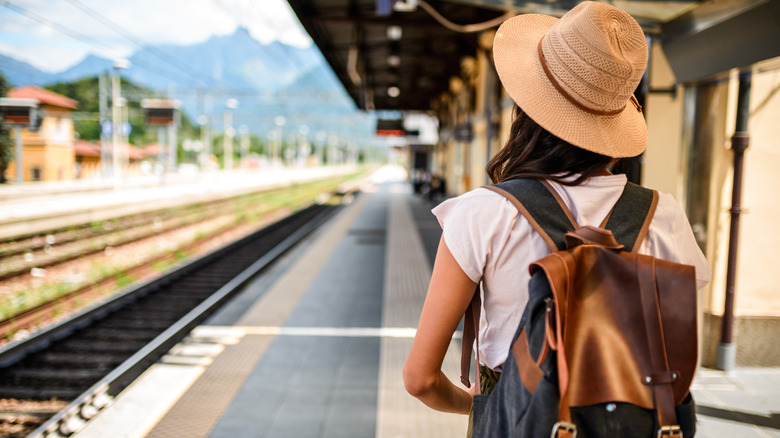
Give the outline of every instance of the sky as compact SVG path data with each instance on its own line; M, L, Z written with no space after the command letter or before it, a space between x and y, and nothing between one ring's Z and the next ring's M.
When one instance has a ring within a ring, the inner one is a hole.
M142 45L176 44L185 45L206 41L209 37L232 34L239 25L247 28L255 39L263 43L277 41L300 47L310 46L311 41L285 0L0 0L0 54L28 63L45 72L60 72L76 64L90 53L109 59L127 58Z

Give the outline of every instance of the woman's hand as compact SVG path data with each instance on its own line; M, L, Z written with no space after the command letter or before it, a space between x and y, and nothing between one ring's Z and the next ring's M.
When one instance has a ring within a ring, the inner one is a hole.
M440 411L466 414L470 412L475 384L467 391L452 383L441 370L442 363L455 331L476 289L476 285L462 270L442 238L440 241L431 280L415 338L403 372L405 386L408 392L430 407Z
M466 389L466 391L470 396L473 399L474 396L481 393L481 392L477 390L478 387L476 382L472 382L470 387Z

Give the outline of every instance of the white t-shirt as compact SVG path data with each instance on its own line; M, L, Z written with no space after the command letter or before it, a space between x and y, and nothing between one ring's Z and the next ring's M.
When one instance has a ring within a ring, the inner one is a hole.
M511 202L493 191L479 188L443 202L432 210L443 229L443 237L454 258L470 279L476 283L482 282L483 305L479 333L479 362L497 370L506 359L510 344L528 300L529 264L549 254L549 248ZM671 195L659 193L659 202L646 237L639 249L639 253L695 267L698 288L702 287L710 281L711 269L695 240L689 223L681 207ZM593 177L578 186L566 186L550 182L570 210L579 225L599 225L618 200L627 181L624 174Z

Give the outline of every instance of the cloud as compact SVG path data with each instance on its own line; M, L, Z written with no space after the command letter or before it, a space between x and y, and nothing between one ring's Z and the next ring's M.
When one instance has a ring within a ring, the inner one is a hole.
M302 28L285 0L144 0L125 1L103 0L10 0L11 5L22 7L26 12L21 14L9 8L0 6L0 51L4 54L28 62L45 71L60 71L79 62L87 54L92 53L108 58L126 57L144 44L164 44L187 45L203 41L212 36L230 34L239 26L246 27L255 38L264 43L277 40L290 45L305 47L311 44L311 40ZM67 35L50 24L66 29Z

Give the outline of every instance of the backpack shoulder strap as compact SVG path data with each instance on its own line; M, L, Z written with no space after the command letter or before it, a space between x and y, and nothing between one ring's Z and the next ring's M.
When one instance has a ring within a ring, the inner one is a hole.
M530 179L516 179L485 187L507 198L529 222L545 241L552 252L566 249L565 237L566 233L580 227L573 216L555 190L545 181ZM627 251L636 251L646 236L658 202L658 192L627 181L620 197L600 227L611 231L619 243L623 244Z
M610 213L600 227L611 231L618 242L624 245L626 251L633 252L637 251L647 234L658 203L659 196L657 191L645 188L631 182L627 182L621 195Z
M566 249L565 234L579 227L573 216L557 193L546 181L533 179L514 179L490 186L482 187L500 194L508 199L528 221L533 228L545 241L551 252Z

